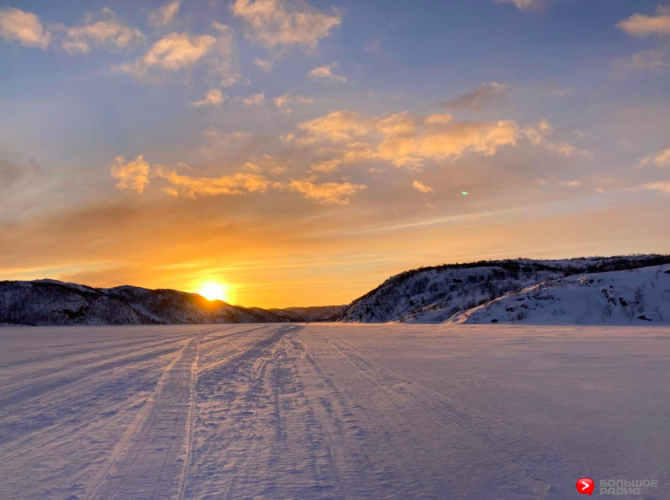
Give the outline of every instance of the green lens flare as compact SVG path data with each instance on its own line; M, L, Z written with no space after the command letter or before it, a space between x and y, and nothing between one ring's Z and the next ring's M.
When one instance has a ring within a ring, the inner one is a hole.
M468 195L468 192L466 191L462 191L462 195Z

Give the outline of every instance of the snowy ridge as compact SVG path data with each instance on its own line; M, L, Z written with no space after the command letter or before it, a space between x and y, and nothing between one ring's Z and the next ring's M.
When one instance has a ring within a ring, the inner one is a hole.
M180 324L280 322L303 321L302 317L287 313L273 312L258 308L248 308L231 305L221 301L210 301L197 294L166 289L152 290L130 286L124 286L107 289L97 289L82 285L50 280L0 282L0 324L47 326L52 325L126 325L149 324Z
M465 264L453 264L410 270L392 277L370 292L354 301L341 312L337 319L346 322L381 323L392 322L444 323L455 315L489 303L510 293L517 293L527 288L569 276L591 273L619 271L670 264L670 256L658 255L634 255L632 256L602 257L556 260L544 260L522 259L476 262Z
M550 281L528 287L517 293L511 293L480 306L455 315L447 321L452 324L469 323L513 323L536 324L575 324L592 325L605 324L618 325L643 324L670 325L670 264L639 269L580 275Z

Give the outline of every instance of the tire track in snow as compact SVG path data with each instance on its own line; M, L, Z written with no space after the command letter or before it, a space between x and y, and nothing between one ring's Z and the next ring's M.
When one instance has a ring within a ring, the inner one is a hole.
M111 456L112 462L86 499L117 500L168 500L181 492L191 445L190 422L193 417L193 392L199 341L206 333L190 340L164 374L154 394L153 401L143 408L144 414L138 415L117 445Z
M294 402L295 388L292 373L288 368L291 360L286 351L288 338L303 327L294 325L273 326L269 331L256 338L239 346L232 346L229 356L200 372L197 386L198 410L192 464L193 474L188 475L184 498L315 498L313 490L306 490L312 494L284 495L286 484L304 476L308 485L315 483L311 474L315 469L310 446L315 440L301 429L297 433L292 421L303 421L305 406ZM293 446L291 441L302 438L301 446Z
M549 491L549 484L539 478L537 472L533 473L541 463L543 458L542 453L519 441L513 440L492 432L487 424L472 414L457 408L453 403L445 401L444 397L417 382L408 380L403 376L377 364L340 340L328 339L329 343L345 357L362 374L383 391L403 397L440 416L448 422L453 423L482 441L490 454L500 456L504 471L502 477L506 487L515 492L518 498L544 498ZM556 463L551 463L552 468L561 467Z

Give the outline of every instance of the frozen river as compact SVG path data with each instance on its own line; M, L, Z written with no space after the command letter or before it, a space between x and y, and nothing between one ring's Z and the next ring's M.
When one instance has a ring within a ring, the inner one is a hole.
M641 495L617 498L667 499L670 495L670 335L667 327L565 327L294 324L128 327L0 328L0 499L9 500L327 499L331 498L504 500L577 498L575 480L584 476L599 480L658 480L658 487L643 488Z

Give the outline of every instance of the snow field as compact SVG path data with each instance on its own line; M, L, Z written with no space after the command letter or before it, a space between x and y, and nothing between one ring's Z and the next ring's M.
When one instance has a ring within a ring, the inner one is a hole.
M668 498L670 453L670 356L668 327L573 327L502 325L468 325L248 324L139 327L83 327L3 328L0 332L0 498L11 500L157 500L261 498L272 499L373 498L377 499L444 498L483 500L575 498L574 482L583 475L598 479L658 479L659 488L643 490L643 499Z

